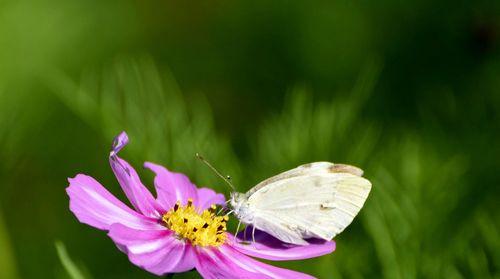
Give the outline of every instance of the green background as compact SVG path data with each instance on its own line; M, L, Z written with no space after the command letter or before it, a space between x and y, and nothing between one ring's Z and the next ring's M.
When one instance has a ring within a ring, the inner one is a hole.
M152 175L141 168L142 161L153 161L187 174L198 186L209 186L228 195L228 188L193 156L198 151L225 173L230 174L241 192L272 175L304 163L323 160L359 165L373 184L372 192L359 216L337 239L337 251L330 255L304 261L275 263L323 278L500 278L500 182L500 2L496 1L190 1L0 0L0 278L155 278L131 264L103 232L79 223L68 209L67 178L81 172L92 175L125 202L124 197L108 165L107 156L113 136L125 129L132 140L121 155L135 165L145 183L152 186ZM198 276L192 272L175 278Z

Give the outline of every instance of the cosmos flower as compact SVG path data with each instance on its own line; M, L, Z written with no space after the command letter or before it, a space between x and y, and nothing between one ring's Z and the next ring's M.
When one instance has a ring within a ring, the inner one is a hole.
M116 155L128 142L127 136L123 131L114 141L109 158L112 170L126 195L135 210L121 202L92 177L82 174L69 179L69 186L66 190L70 199L70 209L80 222L108 232L108 236L112 239L119 249L124 252L132 263L156 275L185 272L194 268L205 278L313 278L306 274L276 267L256 261L253 257L271 260L296 260L319 256L332 252L335 248L335 242L312 241L306 246L298 246L286 244L263 232L256 231L254 243L243 243L241 236L234 236L226 231L227 216L216 216L215 206L225 204L225 197L208 188L197 188L184 174L172 172L161 166L148 162L143 165L155 173L154 183L157 195L156 199L142 183L133 167Z

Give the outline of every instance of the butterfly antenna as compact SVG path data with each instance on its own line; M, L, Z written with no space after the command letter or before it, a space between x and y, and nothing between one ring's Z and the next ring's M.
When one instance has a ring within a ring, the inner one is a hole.
M236 190L234 186L231 182L230 179L232 178L229 176L224 176L203 157L198 153L195 153L196 157L199 159L209 167L215 174L221 178L229 185L232 190L233 191L235 192Z

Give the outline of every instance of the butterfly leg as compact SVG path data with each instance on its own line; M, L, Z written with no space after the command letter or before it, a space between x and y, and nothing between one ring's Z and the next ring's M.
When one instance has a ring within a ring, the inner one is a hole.
M216 215L220 215L222 211L223 212L225 209L224 207L221 207L217 213Z
M248 226L245 226L244 232L243 235L244 242L246 242L246 236L247 238L246 234Z
M228 209L228 208L224 206L225 207L221 207L219 211L218 210L217 215L222 214L220 213L225 213Z
M253 226L252 229L252 236L253 244L255 244L255 226Z
M235 234L234 234L237 239L237 235L241 224L241 219L238 223L237 228Z

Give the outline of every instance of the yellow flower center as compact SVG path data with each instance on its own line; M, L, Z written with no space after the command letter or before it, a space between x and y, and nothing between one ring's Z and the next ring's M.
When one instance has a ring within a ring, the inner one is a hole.
M228 216L218 216L214 213L217 206L212 205L210 209L205 210L200 214L192 204L192 199L189 199L187 205L181 207L180 202L177 202L173 209L172 209L163 215L162 219L165 225L170 229L176 232L178 236L189 241L193 246L218 246L224 243L226 239L226 223L228 219Z

